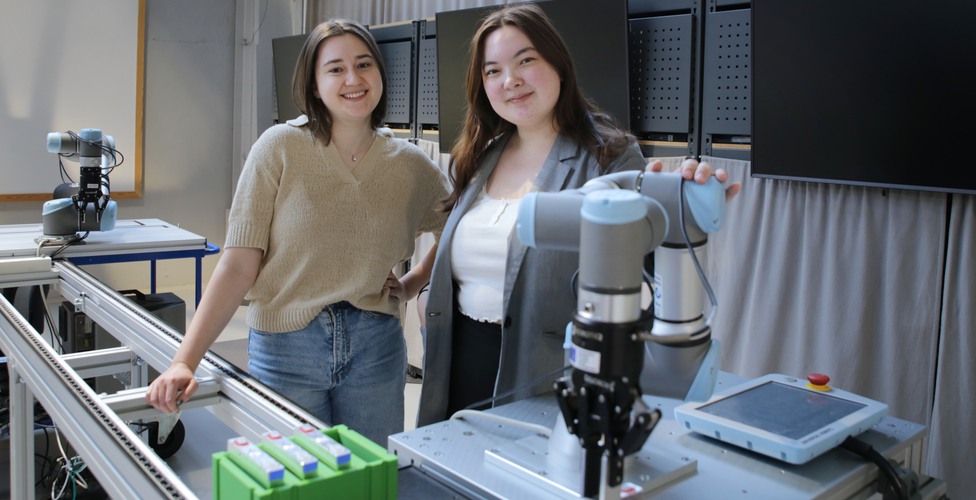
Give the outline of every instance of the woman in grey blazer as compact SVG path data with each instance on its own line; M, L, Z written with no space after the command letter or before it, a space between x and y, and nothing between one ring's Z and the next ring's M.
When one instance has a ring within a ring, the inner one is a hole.
M425 314L426 326L422 392L418 411L418 427L443 420L456 411L497 396L496 405L550 391L564 363L563 335L576 307L571 280L578 267L578 253L524 247L513 229L521 198L528 192L578 188L593 177L616 171L645 169L646 164L634 137L616 127L612 118L594 107L581 93L566 44L539 7L532 3L508 5L488 15L474 36L467 76L467 110L462 134L452 149L451 172L453 191L442 207L451 212L436 250ZM695 173L698 164L692 160L682 167L688 178ZM710 167L697 168L698 177L711 175Z

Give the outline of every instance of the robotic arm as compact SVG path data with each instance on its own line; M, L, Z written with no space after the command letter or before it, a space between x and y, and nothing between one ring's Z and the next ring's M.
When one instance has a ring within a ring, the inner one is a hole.
M117 216L116 202L110 199L108 174L118 163L113 162L117 153L113 137L102 133L100 129L83 129L78 135L71 132L50 132L47 138L47 150L57 155L80 162L80 175L78 184L63 184L54 191L54 199L44 203L42 214L44 236L72 238L79 231L106 231L114 229Z
M724 214L724 189L714 178L704 185L686 182L675 173L622 172L595 178L579 189L553 193L533 193L523 198L517 229L520 237L527 246L580 251L577 310L567 332L571 374L556 382L555 389L567 431L577 436L585 454L583 496L593 497L602 486L616 489L622 481L624 457L641 449L660 417L660 411L649 411L640 396L645 393L690 399L703 399L710 395L715 382L717 349L710 337L710 326L704 315L704 281L696 255L704 246L707 234L720 228ZM655 251L654 311L641 309L644 255Z

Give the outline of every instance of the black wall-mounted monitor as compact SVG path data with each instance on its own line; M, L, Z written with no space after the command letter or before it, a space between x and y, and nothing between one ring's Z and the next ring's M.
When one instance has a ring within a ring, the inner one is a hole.
M601 108L615 118L623 128L629 129L629 99L627 0L559 0L538 2L562 36L572 55L577 77L583 92ZM465 86L470 40L485 16L500 6L490 6L436 13L438 78L439 140L442 152L448 152L453 145L461 127L466 109Z
M901 0L752 0L752 175L758 177L950 192L976 193L976 169L966 160L971 134L969 130L976 102L967 72L976 51L976 2L961 0L935 0L928 2Z

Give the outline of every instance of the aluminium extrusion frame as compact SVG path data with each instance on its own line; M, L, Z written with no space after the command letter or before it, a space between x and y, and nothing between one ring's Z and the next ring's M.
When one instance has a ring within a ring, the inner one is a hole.
M68 355L59 354L6 300L0 297L0 347L7 356L10 379L11 498L34 498L33 441L33 399L37 399L110 495L119 498L193 498L197 497L123 418L145 418L154 411L144 400L144 389L131 389L111 395L98 395L83 379L93 373L131 371L133 384L140 385L146 380L147 364L161 372L169 366L183 335L66 260L56 260L51 274L37 279L32 284L59 283L62 296L121 342L123 347ZM218 356L208 352L195 373L202 387L183 407L204 406L227 426L255 442L266 431L292 429L303 423L325 429L327 425L281 397Z

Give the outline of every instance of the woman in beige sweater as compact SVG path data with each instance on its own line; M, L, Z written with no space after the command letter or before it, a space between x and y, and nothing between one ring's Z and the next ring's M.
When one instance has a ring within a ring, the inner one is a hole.
M385 446L387 435L402 431L406 354L398 304L416 294L429 277L429 269L419 264L400 280L390 271L412 256L416 234L429 231L439 236L447 216L436 207L447 194L445 177L425 153L410 143L377 132L386 113L385 73L375 40L363 26L346 20L330 20L313 29L299 56L294 83L296 99L305 116L267 129L253 146L245 164L230 211L225 250L171 366L152 383L147 392L148 403L172 413L199 388L193 372L245 297L249 302L249 374L329 424L344 424Z

